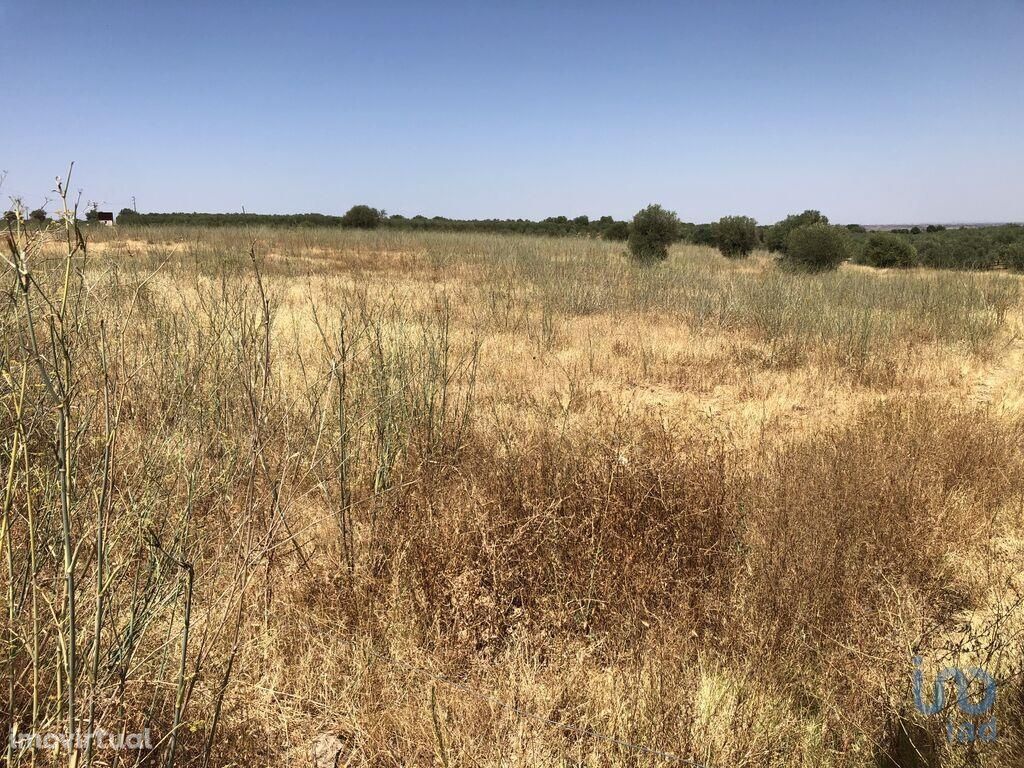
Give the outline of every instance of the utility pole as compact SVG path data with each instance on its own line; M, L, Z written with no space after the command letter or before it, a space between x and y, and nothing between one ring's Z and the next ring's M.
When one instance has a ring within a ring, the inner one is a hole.
M132 208L133 212L137 213L136 201L136 197L133 195L131 196L132 204Z

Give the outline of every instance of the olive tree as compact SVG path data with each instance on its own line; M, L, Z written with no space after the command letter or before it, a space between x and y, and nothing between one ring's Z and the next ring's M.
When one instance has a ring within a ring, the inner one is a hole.
M915 246L899 235L888 232L874 232L869 236L858 261L871 266L883 268L896 267L911 267L917 263L917 251Z
M628 244L630 252L635 259L642 262L661 261L667 259L669 246L678 239L680 223L675 212L669 211L656 204L651 204L637 213L634 217L629 233Z
M379 210L366 205L355 205L348 210L343 216L341 220L341 226L346 227L364 229L373 229L377 227L381 224L384 217L383 212Z
M1019 272L1024 271L1024 242L1016 242L1002 246L999 253L999 257L1002 264L1009 269Z
M602 235L603 238L610 241L626 241L629 236L629 226L627 222L623 221L613 221L604 228Z
M788 239L791 232L799 227L817 223L828 224L829 220L817 210L809 209L801 213L788 216L783 220L768 228L765 239L765 245L770 250L785 253L788 245Z
M792 268L808 271L822 271L835 269L850 256L849 234L845 230L819 222L794 228L788 236L783 264Z
M727 216L720 219L716 228L716 238L717 246L722 255L731 258L747 257L756 246L758 242L756 221L752 218L744 216Z

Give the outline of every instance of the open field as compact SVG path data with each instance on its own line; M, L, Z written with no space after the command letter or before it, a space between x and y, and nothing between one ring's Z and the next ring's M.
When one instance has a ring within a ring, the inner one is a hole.
M1021 276L999 272L885 271L851 265L817 276L782 272L766 252L728 261L711 248L676 245L666 264L638 268L612 243L591 239L377 231L90 228L87 253L68 257L60 239L22 244L34 282L6 271L3 334L3 705L20 731L46 731L72 720L130 732L151 727L161 765L311 765L314 744L340 765L551 766L1015 766L1024 752L1024 692L1019 683L1024 575L1024 308ZM939 665L983 666L999 677L998 742L970 747L946 743L943 717L917 713L910 682L914 655L925 657L928 679ZM82 752L80 765L112 758Z

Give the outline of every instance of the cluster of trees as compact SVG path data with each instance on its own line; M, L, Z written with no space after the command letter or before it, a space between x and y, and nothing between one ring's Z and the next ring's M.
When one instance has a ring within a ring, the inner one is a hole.
M1004 268L1024 272L1024 226L1017 224L992 226L948 228L941 225L929 225L925 227L897 228L886 231L868 231L861 227L847 227L850 237L848 247L850 260L856 263L885 268L928 267L934 268L983 270Z
M926 227L924 231L913 232L918 227L893 231L887 234L902 241L906 254L901 265L959 269L984 269L1006 268L1016 270L1024 270L1024 226L1018 225L995 226L949 229L938 227ZM874 249L868 250L862 247L853 260L868 264L875 264Z
M616 220L609 215L592 220L586 215L571 217L561 216L549 217L539 221L524 219L478 219L464 220L436 217L391 215L385 222L385 227L418 231L481 232L499 234L528 234L546 236L576 236L603 237L614 240L625 240L628 235L628 226L626 222Z
M43 208L38 208L33 210L28 214L27 221L41 225L49 222L49 215ZM9 210L4 212L3 216L5 223L12 224L16 221L17 215L14 211Z
M1013 224L995 226L948 228L942 225L929 225L925 227L897 228L887 231L869 231L864 227L856 224L834 228L833 238L852 262L877 267L894 268L918 266L953 269L1001 269L1024 270L1024 226ZM810 224L828 224L828 219L816 211L806 211L790 217L767 229L764 242L768 249L785 253L788 235L793 229Z
M157 225L182 226L279 226L286 227L309 226L342 226L342 216L328 215L315 213L297 214L208 213L187 212L159 213L140 213L128 208L123 208L117 216L117 223L134 226Z
M139 213L127 208L121 210L117 218L118 223L131 225L268 226L296 227L305 226L334 226L371 229L379 227L419 231L480 232L514 234L532 234L550 236L603 236L613 239L625 240L628 235L628 224L608 216L593 220L584 215L571 218L564 216L550 217L540 221L524 219L482 219L463 220L440 217L389 215L384 211L365 205L355 205L341 216L310 213L281 215L242 213Z
M909 228L894 228L887 231L899 234L908 234L917 235L922 233L921 227L913 226ZM946 227L942 225L927 225L923 231L927 233L931 233L945 231Z
M118 215L118 223L132 225L266 226L332 226L371 229L379 227L421 231L476 232L596 237L627 243L631 254L640 261L657 261L667 257L670 244L680 241L717 248L728 258L743 258L759 247L778 254L784 263L798 268L829 269L846 260L878 267L926 266L940 268L981 269L1005 268L1024 271L1024 226L1010 225L951 229L938 224L873 232L858 224L835 226L817 209L791 215L767 227L746 216L727 216L715 223L681 223L676 214L657 205L648 206L628 222L605 216L592 220L586 216L557 216L538 221L523 219L462 220L439 217L388 215L385 211L365 205L355 205L342 216L311 213L282 215L241 213L139 213L125 207ZM39 208L30 214L30 220L45 224L48 215Z
M828 220L817 211L808 211L792 216L767 229L759 228L755 219L744 216L725 216L707 230L700 230L694 225L683 225L674 212L666 210L659 205L653 204L636 214L629 229L628 245L632 257L643 264L667 259L671 243L696 235L702 239L709 239L726 258L745 258L761 245L780 253L782 262L791 268L812 271L833 269L850 256L847 230L828 225Z
M894 229L890 231L869 231L861 225L834 226L819 210L808 210L791 215L771 226L759 226L753 218L742 216L726 216L716 223L695 225L680 222L674 213L654 204L639 212L627 229L631 255L639 261L655 261L667 258L669 245L676 240L716 247L727 258L743 258L758 247L776 253L784 265L805 270L830 270L847 260L876 267L893 268L920 266L959 269L1007 269L1024 272L1024 226L1017 224L949 229L941 225Z
M791 216L769 228L759 227L753 218L744 216L726 216L713 225L681 224L676 214L657 205L651 205L636 214L630 227L628 240L630 252L634 259L646 263L664 260L668 257L670 244L679 240L712 244L727 258L746 258L759 246L778 252L782 263L792 268L812 271L833 269L850 256L849 235L846 229L829 225L827 218L817 211L807 211Z

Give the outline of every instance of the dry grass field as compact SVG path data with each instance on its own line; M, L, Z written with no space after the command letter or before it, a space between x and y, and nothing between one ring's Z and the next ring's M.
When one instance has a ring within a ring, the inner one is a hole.
M2 705L18 731L152 729L152 753L7 751L11 764L310 765L839 767L1019 765L1024 749L1024 689L1019 685L1024 575L1024 311L1020 277L998 273L882 271L848 265L825 275L788 274L766 252L730 262L711 249L679 245L661 266L636 267L618 245L589 239L320 230L161 229L90 229L84 253L58 231L12 235L2 318ZM997 742L967 746L947 742L944 714L926 717L915 709L910 677L919 654L930 676L941 665L983 666L999 678Z

